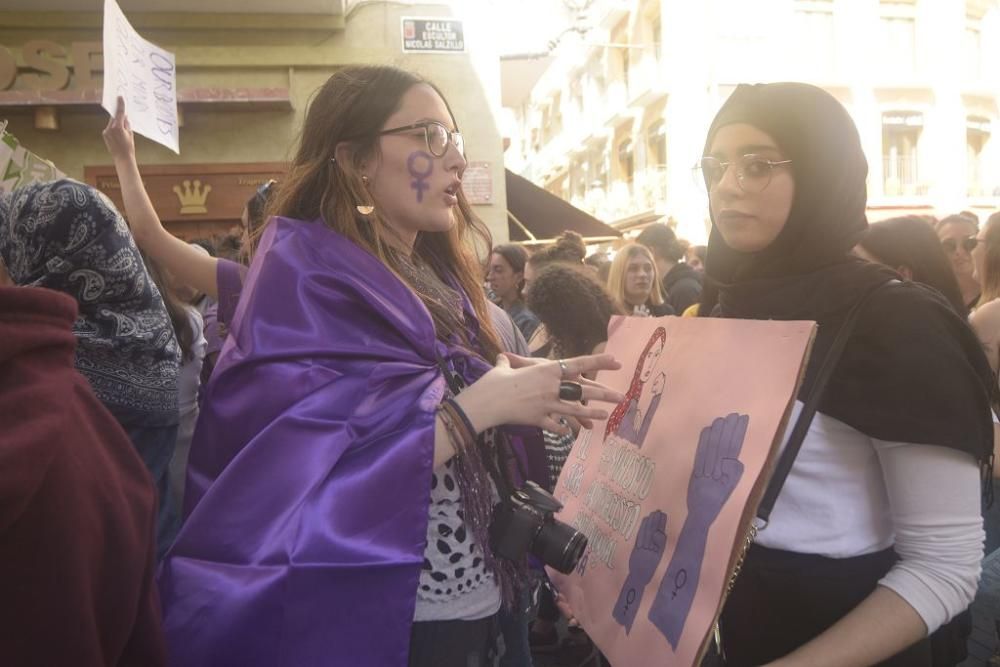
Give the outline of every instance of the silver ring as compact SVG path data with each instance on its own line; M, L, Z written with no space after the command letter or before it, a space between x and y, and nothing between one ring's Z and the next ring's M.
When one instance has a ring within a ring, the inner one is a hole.
M569 374L568 367L563 359L559 359L557 363L559 364L561 371L561 375L566 378Z

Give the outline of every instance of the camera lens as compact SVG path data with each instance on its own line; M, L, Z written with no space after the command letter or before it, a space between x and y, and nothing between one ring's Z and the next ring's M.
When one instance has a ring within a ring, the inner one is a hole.
M587 547L587 540L586 536L569 525L560 521L553 519L546 522L536 537L533 544L532 553L546 564L565 574L572 573Z

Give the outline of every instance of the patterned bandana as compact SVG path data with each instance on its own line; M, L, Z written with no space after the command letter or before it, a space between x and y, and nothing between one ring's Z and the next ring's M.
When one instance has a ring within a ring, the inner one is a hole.
M149 426L174 424L177 419L177 380L179 349L160 293L150 277L125 222L109 200L93 188L69 179L30 184L0 196L0 256L15 284L48 288L69 294L79 303L79 316L73 327L77 339L76 368L88 378L97 396L123 424L141 422Z

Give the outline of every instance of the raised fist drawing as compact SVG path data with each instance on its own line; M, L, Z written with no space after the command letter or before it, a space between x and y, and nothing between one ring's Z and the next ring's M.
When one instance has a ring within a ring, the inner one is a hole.
M649 612L649 619L661 632L673 648L677 649L698 586L710 528L740 480L744 471L744 465L738 458L741 453L749 422L749 416L732 413L724 418L717 418L701 431L694 464L689 481L687 497L688 514L677 538L676 547Z
M667 541L667 514L657 510L646 516L641 523L629 561L629 571L613 611L613 617L618 623L626 628L626 634L630 630L641 602L644 589L652 578L665 550Z

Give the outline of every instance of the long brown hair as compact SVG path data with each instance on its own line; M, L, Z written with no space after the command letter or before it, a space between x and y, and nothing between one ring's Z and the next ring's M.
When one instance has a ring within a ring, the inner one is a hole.
M439 338L463 331L451 332L446 306L408 281L400 270L398 257L391 242L392 229L382 216L376 201L372 215L362 216L356 209L357 205L371 203L371 196L362 183L360 167L364 159L379 155L379 134L388 118L397 111L406 92L416 84L428 84L444 98L436 86L412 73L389 66L347 66L331 76L310 101L297 152L288 171L271 196L267 209L268 216L281 216L306 220L322 219L324 223L376 257L414 291L431 313ZM450 274L469 298L480 324L479 344L485 357L492 362L501 349L490 317L480 279L480 264L474 255L474 249L490 249L492 242L488 229L476 216L460 189L456 224L448 232L420 232L414 245L413 253L432 267L445 283ZM334 160L336 147L341 142L350 142L354 149L349 160ZM454 115L445 100L445 104L454 123Z
M150 277L159 290L177 340L183 363L190 361L194 358L194 348L196 331L191 324L189 310L193 307L185 303L179 298L163 268L156 262L146 255L142 255L144 261Z
M1000 297L1000 212L991 215L986 224L982 236L986 253L984 265L984 275L981 280L982 286L982 293L977 305L982 305Z
M882 263L894 269L905 266L911 271L913 281L925 284L937 290L948 300L959 315L965 319L969 314L963 300L960 287L948 259L932 226L924 218L912 215L892 218L871 224L859 242L862 248Z

